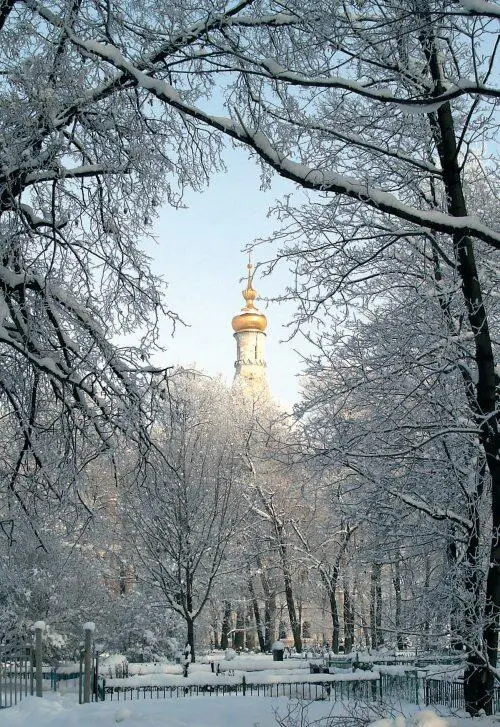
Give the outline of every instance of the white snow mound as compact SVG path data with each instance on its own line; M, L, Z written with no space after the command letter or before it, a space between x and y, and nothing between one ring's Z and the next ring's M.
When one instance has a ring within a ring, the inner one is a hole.
M418 712L406 718L402 715L398 715L395 719L382 719L372 723L369 727L448 727L449 721L439 716L430 710L426 710L424 711Z
M131 710L126 708L121 708L123 709L118 710L115 716L115 721L116 723L120 723L124 721L132 716L132 712Z

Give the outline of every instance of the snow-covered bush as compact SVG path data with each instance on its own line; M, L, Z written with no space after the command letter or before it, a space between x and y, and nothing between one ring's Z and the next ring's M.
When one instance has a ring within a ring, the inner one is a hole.
M112 654L102 659L100 665L99 671L101 676L108 678L124 678L128 676L128 660L123 654Z
M147 591L142 591L123 594L119 599L114 598L107 613L103 615L103 621L99 628L100 637L104 642L107 651L124 654L130 662L145 662L156 661L162 658L173 660L179 649L181 641L181 628L180 619L174 614L166 609L160 609L152 605Z

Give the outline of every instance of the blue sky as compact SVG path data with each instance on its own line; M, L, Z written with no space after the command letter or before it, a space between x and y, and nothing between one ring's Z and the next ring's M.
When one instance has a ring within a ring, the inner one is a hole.
M232 334L231 319L244 304L241 292L244 286L241 280L246 274L247 257L241 250L257 237L268 235L277 224L267 217L267 210L275 198L294 191L293 184L276 178L270 192L260 192L260 170L244 151L229 148L226 154L228 172L214 176L208 188L202 193L188 193L185 199L188 208L179 210L164 206L155 226L156 245L147 245L147 250L153 259L153 270L169 283L166 305L182 317L189 327L179 326L173 338L170 323L166 322L162 330L162 344L168 349L162 357L162 364L194 365L212 375L221 374L228 382L232 381L236 346ZM297 375L303 366L296 350L302 346L300 339L284 342L290 333L285 327L293 315L293 305L257 303L268 318L266 349L269 382L273 397L288 406L297 401L299 386ZM263 297L271 297L279 293L291 279L285 267L277 273L262 279L256 276L254 286ZM256 262L271 254L270 247L257 250L254 258Z

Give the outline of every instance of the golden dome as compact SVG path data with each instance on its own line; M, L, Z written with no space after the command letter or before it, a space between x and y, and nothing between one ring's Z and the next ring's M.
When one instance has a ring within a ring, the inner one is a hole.
M248 270L248 274L247 287L242 293L245 300L246 304L242 309L241 313L233 317L232 322L232 327L235 332L239 332L249 330L265 331L267 327L267 321L266 316L257 309L254 304L257 294L252 285L252 264L249 262L247 266Z

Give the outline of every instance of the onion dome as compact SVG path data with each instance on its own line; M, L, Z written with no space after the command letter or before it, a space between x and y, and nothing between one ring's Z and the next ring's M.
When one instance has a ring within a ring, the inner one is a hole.
M266 316L257 309L254 304L257 294L252 285L253 279L252 270L253 266L249 262L247 266L248 270L247 288L242 292L246 305L241 309L241 313L233 317L232 322L232 329L237 332L252 330L264 332L267 327L267 321Z

